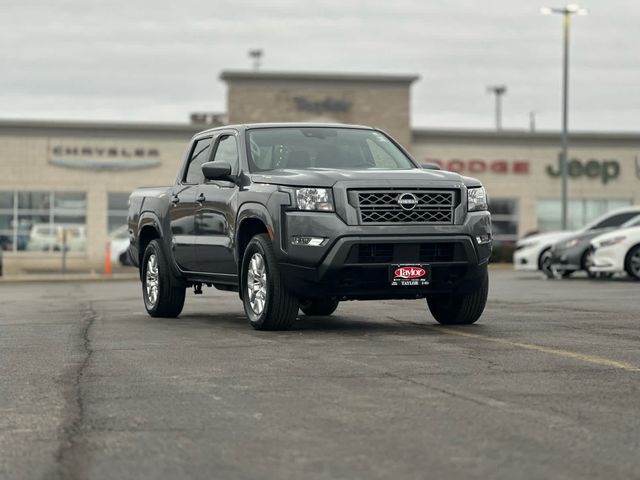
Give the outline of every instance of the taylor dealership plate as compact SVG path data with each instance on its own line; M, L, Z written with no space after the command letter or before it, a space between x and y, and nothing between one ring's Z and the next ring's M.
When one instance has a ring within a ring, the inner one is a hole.
M416 287L429 285L431 278L431 269L429 265L423 264L397 264L389 266L389 279L392 286Z

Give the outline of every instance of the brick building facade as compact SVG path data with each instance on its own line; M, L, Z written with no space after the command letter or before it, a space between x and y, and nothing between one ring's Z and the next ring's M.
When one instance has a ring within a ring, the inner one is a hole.
M3 251L3 267L5 274L59 269L61 264L60 225L65 226L66 260L68 270L102 270L107 242L124 225L128 193L139 186L171 184L179 167L189 138L208 125L182 124L171 125L36 121L0 121L0 247ZM418 161L439 163L445 168L480 178L489 189L497 240L511 241L530 230L558 228L560 219L560 180L557 175L560 140L558 133L546 133L413 129L410 125L410 90L418 76L281 73L223 72L220 78L227 83L228 123L283 121L320 121L364 124L382 128L406 146ZM640 201L640 134L620 133L578 133L571 136L570 159L569 209L572 226L576 228L606 210Z

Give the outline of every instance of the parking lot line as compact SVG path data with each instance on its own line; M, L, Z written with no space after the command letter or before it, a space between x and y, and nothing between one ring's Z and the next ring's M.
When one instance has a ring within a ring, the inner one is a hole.
M635 372L640 372L640 367L627 363L598 356L588 355L580 353L556 348L552 348L534 344L512 341L504 339L487 336L444 327L435 327L427 326L429 329L450 335L472 338L476 338L492 342L511 346L569 358L603 366Z

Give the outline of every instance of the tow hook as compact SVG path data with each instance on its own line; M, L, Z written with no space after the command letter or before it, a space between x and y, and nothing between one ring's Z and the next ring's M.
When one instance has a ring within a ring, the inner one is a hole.
M194 289L194 294L196 295L200 295L203 293L202 289L202 285L201 283L197 283L193 285Z

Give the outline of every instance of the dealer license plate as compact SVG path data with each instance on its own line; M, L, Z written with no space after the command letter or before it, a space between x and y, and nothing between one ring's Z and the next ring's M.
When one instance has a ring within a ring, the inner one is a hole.
M431 270L430 265L420 264L397 264L389 266L389 278L391 286L403 286L407 287L424 286L429 285L431 278Z

